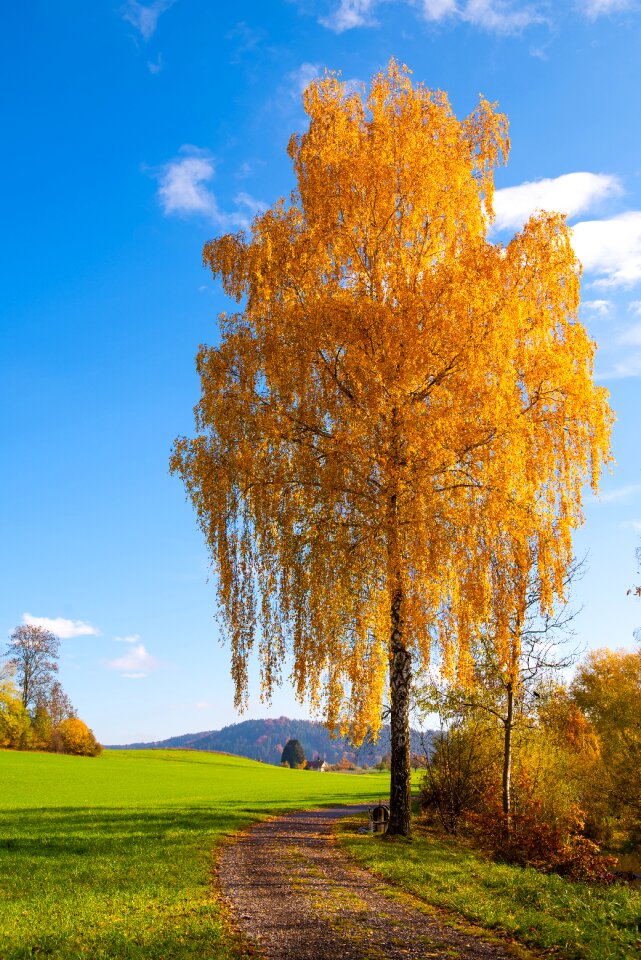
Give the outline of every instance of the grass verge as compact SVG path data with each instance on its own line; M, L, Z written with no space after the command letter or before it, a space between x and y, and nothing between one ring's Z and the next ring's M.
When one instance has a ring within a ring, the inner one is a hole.
M364 821L352 818L341 822L338 834L339 844L361 865L426 903L453 913L483 927L568 960L630 960L641 956L641 892L619 883L606 887L570 882L556 875L544 875L532 869L496 863L458 842L418 828L414 841L380 838L356 832Z

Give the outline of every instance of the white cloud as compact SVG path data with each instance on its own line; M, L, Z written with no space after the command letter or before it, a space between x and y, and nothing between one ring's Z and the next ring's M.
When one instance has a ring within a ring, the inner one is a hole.
M610 312L613 304L608 300L596 299L594 300L583 300L581 304L582 309L601 316L607 316Z
M641 316L641 300L634 300L629 303L628 307L628 311L637 314Z
M239 168L236 172L236 179L244 179L248 177L253 173L253 169L251 164L247 162L243 162Z
M293 98L299 99L302 94L311 81L321 76L323 69L322 65L318 63L304 62L298 68L288 74L288 79L290 87L290 93Z
M470 23L483 29L503 34L516 33L533 24L544 22L545 18L538 13L535 5L522 5L512 0L427 0L402 0L402 2L419 9L424 19L433 22L438 22L450 17ZM375 8L383 0L340 0L338 7L327 17L321 18L320 23L338 33L358 27L376 25L374 14Z
M503 0L469 0L460 14L463 20L487 30L502 34L517 33L535 23L540 23L545 20L530 6L519 7Z
M173 5L176 0L156 0L152 4L145 5L135 0L127 0L122 13L124 19L133 25L140 33L145 41L149 40L156 30L159 17Z
M379 0L340 0L339 7L327 17L321 18L319 22L324 26L338 33L360 26L373 26L375 22L370 15Z
M241 191L234 198L234 202L238 205L245 208L252 217L259 213L263 213L268 209L268 205L266 203L255 198L247 192Z
M423 17L429 21L439 21L458 12L458 7L457 0L420 0L419 4Z
M527 5L519 0L397 0L419 10L426 21L439 22L451 17L469 23L482 29L501 34L511 34L518 33L535 24L550 23L550 18L541 11L550 9L550 4L535 0ZM340 0L329 15L318 20L322 25L338 33L358 27L377 25L374 15L376 8L384 0ZM577 0L578 10L590 19L595 19L599 16L637 7L637 0ZM540 46L531 50L532 55L545 58L544 48Z
M583 172L575 172L557 177L525 182L519 185L497 190L494 196L495 221L494 225L496 229L520 229L530 216L538 209L564 213L572 217L591 209L595 204L608 197L619 195L622 191L619 179L612 175Z
M114 641L129 644L137 644L140 640L140 635L136 634L128 635L122 637L116 636L114 637Z
M164 66L164 61L160 53L155 61L147 61L147 67L150 72L154 75L160 73Z
M86 621L72 620L60 617L56 618L40 617L36 617L28 613L24 613L22 619L24 624L41 627L54 633L61 639L68 639L83 636L101 636L101 631Z
M159 183L158 194L163 211L167 215L202 215L222 229L247 228L254 214L266 209L266 205L243 191L234 199L240 209L226 213L220 209L215 195L208 185L214 176L215 170L213 158L204 151L185 146L180 151L188 154L165 165L158 176Z
M213 216L217 209L215 198L205 185L214 177L214 165L212 159L205 155L201 156L196 155L181 158L166 165L160 177L159 195L165 214L180 213L202 213Z
M629 354L622 359L615 363L613 367L604 371L597 370L595 373L595 379L601 381L618 380L641 376L641 352Z
M121 657L106 661L106 665L111 669L119 671L125 676L133 679L145 677L160 666L159 661L148 653L145 647L142 643L138 643L128 652Z
M606 220L581 222L573 226L573 246L586 271L597 275L597 284L603 286L631 286L641 280L641 211L628 211Z
M595 19L601 15L605 15L620 11L634 7L634 3L629 0L579 0L579 8L585 15L591 19Z
M574 217L589 210L606 198L621 195L623 186L614 175L579 172L530 182L496 191L494 202L496 218L495 229L519 229L536 209L561 212ZM641 280L641 211L628 211L607 219L578 222L573 227L573 245L586 273L596 274L595 284L602 286L631 286ZM596 305L603 305L606 301L592 301Z
M638 494L641 490L641 484L631 484L601 494L596 498L597 502L606 503L615 502L628 499Z

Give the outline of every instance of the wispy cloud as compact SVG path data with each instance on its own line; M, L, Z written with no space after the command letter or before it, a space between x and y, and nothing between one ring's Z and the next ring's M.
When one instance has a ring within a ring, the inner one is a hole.
M216 196L209 186L215 175L215 165L212 157L206 152L193 147L184 147L180 149L185 155L166 164L157 176L159 182L158 195L163 212L167 215L199 215L205 217L218 227L224 229L247 228L255 214L266 209L266 205L245 192L238 193L234 199L237 206L236 210L226 212L220 209Z
M416 8L423 19L433 23L451 19L467 22L485 30L502 34L518 33L530 25L545 22L546 18L538 11L536 4L523 4L514 0L398 0L406 5ZM321 24L338 33L355 28L376 26L375 11L383 0L341 0L329 15L320 19Z
M595 379L601 382L616 380L626 379L634 377L641 377L641 352L629 353L607 370L595 370Z
M641 484L631 484L605 492L599 494L595 501L602 503L610 503L629 499L635 496L641 492Z
M22 617L23 623L28 625L41 627L54 633L62 639L68 639L83 636L100 636L102 631L85 621L73 620L60 617L56 618L40 617L33 616L29 613L24 613Z
M530 3L524 3L520 0L396 0L396 2L416 8L423 19L432 23L439 23L447 20L465 22L487 31L505 35L522 33L528 27L539 24L552 24L554 17L554 6L542 0L534 0ZM378 26L375 14L377 9L385 0L337 0L328 15L320 18L320 24L337 33L360 27ZM629 9L634 10L638 8L639 0L576 0L575 10L592 21L598 17ZM544 47L538 46L531 51L533 55L545 58Z
M617 341L618 343L623 345L641 347L641 323L638 323L619 334Z
M641 316L641 300L632 300L628 305L628 311Z
M610 300L597 299L593 300L582 300L581 305L582 309L591 313L601 316L607 316L611 312L612 304Z
M440 21L448 17L455 15L458 11L458 5L457 0L422 0L417 4L424 18L429 21Z
M239 21L225 36L226 40L230 41L233 45L232 62L237 63L241 60L244 55L252 52L256 49L263 38L263 34L253 29L244 21Z
M571 218L591 209L605 198L620 195L623 190L617 176L584 172L576 172L555 177L525 182L517 186L505 188L496 191L494 199L495 217L495 230L520 229L536 209L565 213Z
M131 679L137 679L145 677L160 666L160 662L156 658L149 654L145 647L142 643L136 643L129 652L120 657L110 660L105 661L106 666L121 673L125 677Z
M573 226L573 246L586 271L597 275L596 284L603 286L631 286L641 281L641 211L629 211L608 219L580 222Z
M533 6L524 6L500 0L468 0L467 4L461 7L460 14L462 19L488 31L503 34L519 33L530 25L545 22L545 18L539 14Z
M156 75L160 73L164 66L164 61L160 53L155 61L147 61L147 67L150 73Z
M595 19L600 16L634 8L636 4L631 0L578 0L578 9L591 19Z
M114 639L115 642L130 644L135 644L139 643L140 639L140 635L136 634L121 636L115 636Z
M250 176L253 172L253 165L245 160L240 166L236 172L236 179L244 179Z
M244 191L241 191L234 196L234 202L240 207L244 208L252 218L259 213L264 213L268 208L268 204L254 197L250 194Z
M304 62L295 70L289 73L287 77L290 90L290 95L298 100L311 81L321 76L324 67L318 63Z
M326 17L319 19L321 24L334 32L339 33L358 27L375 25L376 21L373 17L373 11L377 4L378 0L340 0L339 6Z
M156 30L159 17L174 4L176 0L156 0L150 4L143 4L135 0L127 0L122 12L123 18L134 26L139 32L145 41L149 40Z

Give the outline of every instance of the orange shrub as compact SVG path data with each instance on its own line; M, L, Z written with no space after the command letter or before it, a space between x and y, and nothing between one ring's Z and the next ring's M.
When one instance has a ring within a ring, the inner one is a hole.
M102 750L93 733L85 723L77 718L69 718L60 723L57 730L61 743L63 752L80 755L97 756Z
M615 859L602 853L597 845L583 835L584 824L581 811L576 809L564 819L553 823L541 816L540 804L533 803L525 812L511 815L509 833L506 818L500 810L468 815L480 845L490 849L493 855L499 859L525 866L530 866L547 873L557 873L571 879L589 882L610 883L614 878L613 871Z

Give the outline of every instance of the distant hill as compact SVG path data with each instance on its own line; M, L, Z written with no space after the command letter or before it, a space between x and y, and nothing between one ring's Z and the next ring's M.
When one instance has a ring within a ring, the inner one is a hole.
M308 759L320 757L330 763L337 763L346 755L347 759L360 765L376 765L390 750L389 725L381 729L378 740L373 744L369 737L360 748L356 749L345 738L332 739L326 728L319 722L281 717L276 719L246 720L223 728L217 731L206 731L173 737L161 741L108 746L104 749L165 749L178 748L226 752L273 764L279 764L283 748L288 739L299 739ZM411 752L423 755L423 738L419 731L411 729ZM431 734L428 730L424 736L425 743L430 744Z

